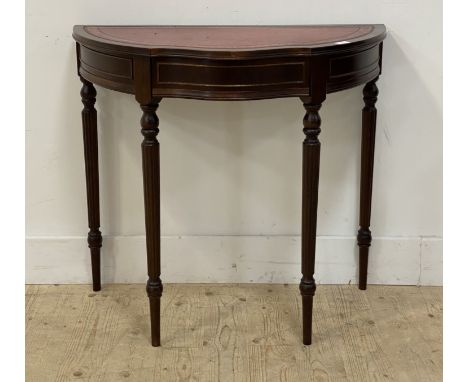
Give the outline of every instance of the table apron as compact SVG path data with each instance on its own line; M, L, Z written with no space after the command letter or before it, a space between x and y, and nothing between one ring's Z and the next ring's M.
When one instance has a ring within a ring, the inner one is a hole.
M323 55L300 56L229 60L206 58L172 57L147 57L148 65L144 67L147 74L148 82L144 84L153 97L189 98L210 100L242 100L287 97L300 97L309 96L323 89L314 89L314 83L326 81L326 92L328 93L349 88L363 84L377 77L381 70L381 44L377 43L373 46ZM136 63L141 57L124 54L120 55L103 51L97 51L85 46L78 44L78 66L79 74L91 82L113 90L134 94L137 87L135 79L142 73L137 73L140 67ZM316 59L324 66L317 70Z

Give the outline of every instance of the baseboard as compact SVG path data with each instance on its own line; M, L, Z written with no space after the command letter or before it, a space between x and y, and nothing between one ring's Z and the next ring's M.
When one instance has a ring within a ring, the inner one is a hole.
M300 236L167 236L162 238L162 282L259 283L298 283L300 279ZM442 239L421 237L374 238L371 249L368 280L370 284L425 285L442 285ZM42 284L55 283L89 283L91 279L89 255L85 237L26 237L26 282ZM104 283L146 283L146 267L145 238L141 236L104 237L102 253L102 277ZM317 237L316 276L317 283L331 284L356 283L358 254L355 237Z

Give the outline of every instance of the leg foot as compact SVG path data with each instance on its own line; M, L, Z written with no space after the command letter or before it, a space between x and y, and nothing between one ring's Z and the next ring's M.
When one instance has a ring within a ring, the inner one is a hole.
M101 289L101 284L100 263L100 248L91 248L91 261L92 271L93 287L93 291L100 291Z
M359 257L359 290L366 290L367 288L368 259L369 253L370 244L372 239L371 232L369 229L366 230L361 228L358 232Z
M312 342L312 324L313 302L313 297L315 293L316 287L314 280L305 280L303 277L300 284L300 289L302 297L303 315L303 345L310 345Z
M148 280L146 288L149 299L150 305L150 311L151 333L151 342L153 347L159 347L161 343L160 340L160 299L162 295L163 288L161 280L159 278L155 280Z

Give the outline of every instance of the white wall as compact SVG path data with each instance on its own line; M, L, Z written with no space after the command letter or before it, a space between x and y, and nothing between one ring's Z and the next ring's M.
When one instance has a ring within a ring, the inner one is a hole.
M204 0L197 1L29 0L27 4L27 185L26 280L31 283L90 282L90 269L86 243L87 225L79 89L72 32L73 24L274 24L385 23L389 32L384 44L383 74L378 83L380 90L375 166L372 230L374 238L369 267L370 282L400 284L442 284L442 1L432 0L343 0L235 1ZM249 102L212 102L164 99L160 108L163 282L298 282L300 275L300 220L302 119L304 111L298 98ZM139 123L140 111L134 98L98 87L98 122L100 131L101 219L104 238L104 282L142 282L146 280ZM322 107L322 150L318 221L317 280L323 283L355 282L357 251L354 237L357 231L361 101L361 87L330 95Z

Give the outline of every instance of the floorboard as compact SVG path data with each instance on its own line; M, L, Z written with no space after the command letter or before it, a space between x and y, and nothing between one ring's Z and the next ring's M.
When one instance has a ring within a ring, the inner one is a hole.
M353 285L319 285L314 299L313 344L309 348L301 344L301 301L297 285L269 284L166 284L162 300L162 348L151 348L149 341L150 332L148 304L144 285L104 285L102 292L92 292L89 285L27 285L26 290L26 379L31 382L70 381L202 381L238 382L251 381L281 382L302 381L396 381L442 381L442 287L388 286L370 285L365 293Z

